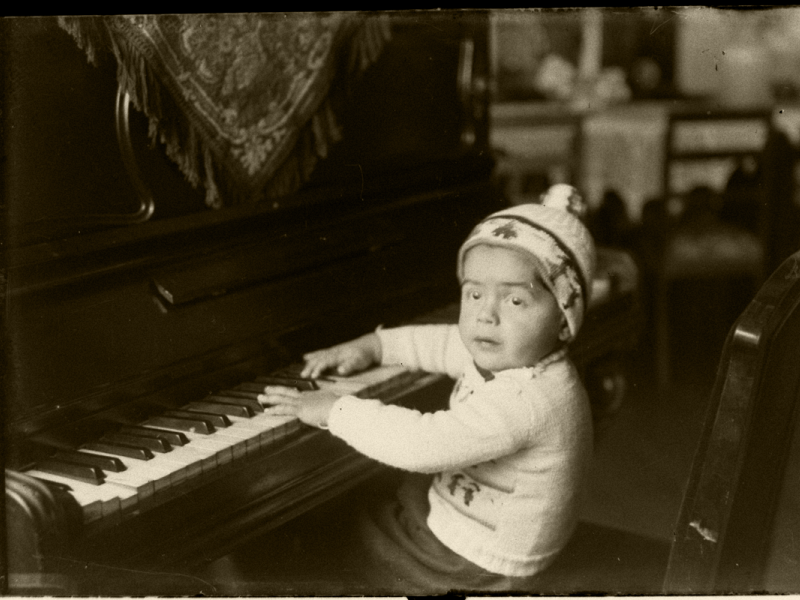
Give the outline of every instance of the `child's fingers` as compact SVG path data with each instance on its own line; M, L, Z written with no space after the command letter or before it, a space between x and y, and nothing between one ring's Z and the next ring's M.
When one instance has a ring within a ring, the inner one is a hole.
M339 353L330 351L321 351L318 353L314 353L305 356L306 363L300 375L304 377L316 378L320 376L327 370L331 368L337 367L340 363Z
M326 363L319 361L321 360L315 359L309 360L307 359L304 367L301 373L301 377L310 378L314 379L320 376L324 371L327 367Z
M299 406L288 404L276 404L272 405L264 406L264 414L271 416L297 416L299 410Z
M265 386L265 393L257 395L257 400L263 405L267 406L278 405L285 405L292 406L298 404L300 397L300 393L296 389L280 386Z
M263 394L270 396L277 396L289 398L299 398L301 394L296 388L285 386L265 385Z
M349 356L340 363L337 369L337 373L344 376L349 375L356 371L361 370L362 367L360 357L357 355Z

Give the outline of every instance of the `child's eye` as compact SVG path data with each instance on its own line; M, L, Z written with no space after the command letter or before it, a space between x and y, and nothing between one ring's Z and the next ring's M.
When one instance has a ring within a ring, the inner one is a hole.
M525 304L524 300L520 297L516 296L512 296L511 298L510 296L510 303L514 306L522 306Z
M465 299L476 300L480 299L481 295L479 291L474 289L463 289L463 295Z

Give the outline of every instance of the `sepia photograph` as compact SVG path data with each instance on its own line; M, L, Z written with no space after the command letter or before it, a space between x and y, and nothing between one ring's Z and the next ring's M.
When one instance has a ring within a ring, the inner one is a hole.
M680 6L21 16L0 18L0 137L3 141L0 250L3 512L0 540L0 595L27 597L196 597L655 596L800 594L800 8Z

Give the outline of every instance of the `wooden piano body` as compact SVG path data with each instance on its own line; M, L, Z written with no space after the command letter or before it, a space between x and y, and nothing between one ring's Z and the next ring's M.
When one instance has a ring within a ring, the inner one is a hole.
M458 299L454 263L457 247L479 218L501 207L490 181L492 162L487 150L486 95L486 25L482 14L427 16L393 21L393 38L380 59L364 77L343 120L345 137L300 192L277 202L210 211L159 150L143 142L144 119L131 114L131 136L145 180L155 196L155 213L147 222L123 226L85 216L134 212L139 201L118 147L114 127L115 80L113 67L93 68L54 19L12 19L4 23L7 69L5 104L7 217L5 327L7 343L4 455L8 482L60 449L76 447L122 425L132 424L297 362L302 353L427 314ZM61 490L41 501L59 506L43 516L23 503L8 502L5 586L15 593L107 593L91 567L106 566L116 590L155 594L175 591L154 574L214 557L366 479L380 468L324 432L296 426L277 443L151 497L131 510L83 524ZM627 288L616 304L597 307L575 352L585 370L630 347L638 324L634 292ZM447 397L448 381L429 375L394 393L392 399L425 409ZM466 96L459 87L465 44L471 49L473 87Z

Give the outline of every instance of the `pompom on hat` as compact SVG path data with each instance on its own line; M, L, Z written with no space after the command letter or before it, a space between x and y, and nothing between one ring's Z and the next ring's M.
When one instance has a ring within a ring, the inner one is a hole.
M539 203L522 204L491 214L480 222L473 230L459 250L457 267L459 280L463 279L464 259L469 249L481 244L512 249L529 254L547 285L553 293L566 320L568 330L567 341L574 339L580 328L590 297L596 260L596 251L593 239L583 222L588 207L576 188L566 184L558 184L551 187L540 196Z

